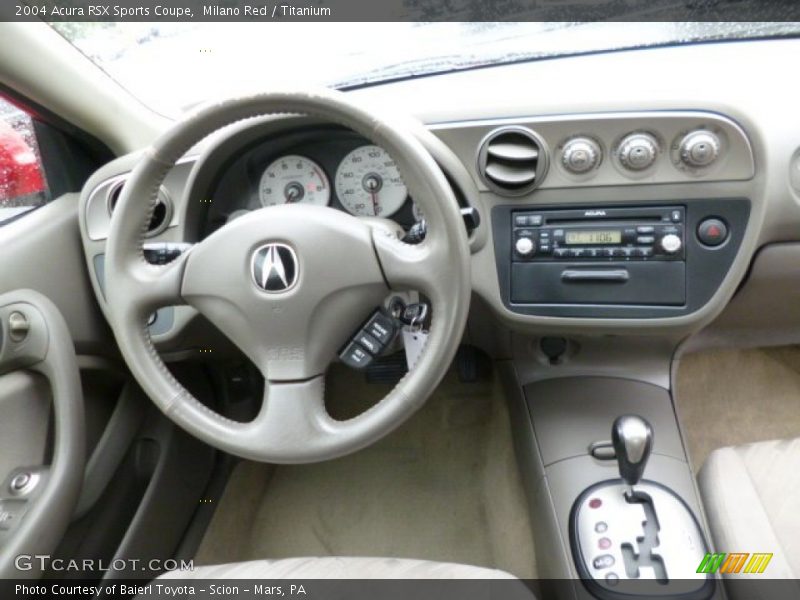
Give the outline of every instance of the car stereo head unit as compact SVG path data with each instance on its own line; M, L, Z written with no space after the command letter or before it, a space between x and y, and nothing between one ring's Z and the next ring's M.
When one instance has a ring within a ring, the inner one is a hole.
M742 241L750 211L750 201L745 198L683 198L650 203L645 201L636 204L580 205L505 204L492 207L491 222L500 296L505 307L513 313L549 317L604 318L638 318L671 317L688 314L705 305L717 290L728 272Z
M680 206L663 207L616 208L526 211L515 211L512 215L513 239L513 258L514 262L574 260L590 260L681 261L685 259L684 220L684 208Z

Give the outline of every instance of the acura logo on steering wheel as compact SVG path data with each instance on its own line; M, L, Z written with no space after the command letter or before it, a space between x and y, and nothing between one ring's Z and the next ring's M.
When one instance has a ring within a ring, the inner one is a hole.
M289 290L296 284L298 277L298 263L296 254L288 245L277 243L270 243L260 247L254 252L251 265L252 276L256 285L265 291L271 293L281 293Z

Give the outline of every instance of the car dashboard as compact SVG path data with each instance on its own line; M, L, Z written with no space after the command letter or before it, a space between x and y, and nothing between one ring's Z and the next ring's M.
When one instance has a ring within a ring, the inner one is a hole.
M789 109L785 98L768 94L768 72L751 71L758 81L746 86L733 78L732 55L753 66L798 46L796 41L701 45L620 52L509 65L380 85L350 92L369 105L414 113L438 139L430 150L455 190L462 206L478 216L468 231L472 253L472 287L480 316L499 323L506 330L526 333L643 334L681 338L701 330L721 314L744 281L757 250L771 242L792 240L790 223L800 223L798 180L797 125L780 117ZM394 161L384 151L353 132L304 116L282 116L231 125L198 144L170 171L159 194L160 216L151 226L149 243L184 244L198 242L241 214L283 203L312 202L360 217L391 219L401 237L424 218L408 195ZM81 222L89 270L102 307L103 255L115 195L138 158L135 152L110 163L89 180L82 197ZM175 345L194 318L191 307L172 307L159 312L150 326L155 342ZM638 85L619 89L626 73L637 73ZM703 68L688 72L683 65L693 60ZM457 96L465 100L459 108L445 99Z

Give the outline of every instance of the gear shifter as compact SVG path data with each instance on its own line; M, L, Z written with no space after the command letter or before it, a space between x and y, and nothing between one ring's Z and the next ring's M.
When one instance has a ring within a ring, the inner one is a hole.
M570 541L578 574L592 597L607 600L626 600L647 597L678 600L707 599L718 596L714 575L697 572L696 566L709 552L701 527L688 504L666 484L675 479L663 469L651 474L653 480L642 478L653 447L653 429L645 419L632 413L614 419L610 444L615 450L621 479L606 478L607 466L595 465L593 471L600 480L586 488L574 501L570 515ZM591 456L601 461L603 454L594 451L599 444L609 447L607 440L592 447Z
M652 449L653 439L653 430L649 423L641 417L634 415L622 415L615 420L612 427L612 443L615 450L621 477L632 489L641 479Z

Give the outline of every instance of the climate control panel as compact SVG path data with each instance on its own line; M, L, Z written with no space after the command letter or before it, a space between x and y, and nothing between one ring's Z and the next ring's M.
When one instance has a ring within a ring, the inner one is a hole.
M734 120L721 114L704 111L659 111L550 115L537 117L445 123L431 127L432 131L456 153L465 165L471 165L478 188L499 196L523 198L544 190L609 186L626 186L707 181L747 181L755 175L755 163L752 148L746 133Z

